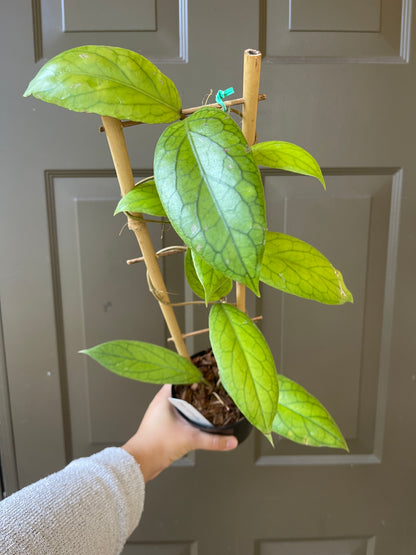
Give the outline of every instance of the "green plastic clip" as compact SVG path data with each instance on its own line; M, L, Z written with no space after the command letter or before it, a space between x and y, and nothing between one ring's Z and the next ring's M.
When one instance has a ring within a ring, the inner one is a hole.
M224 90L218 90L218 91L215 98L216 102L222 107L223 111L227 111L227 108L224 103L223 99L230 95L234 94L234 90L233 87L231 87Z

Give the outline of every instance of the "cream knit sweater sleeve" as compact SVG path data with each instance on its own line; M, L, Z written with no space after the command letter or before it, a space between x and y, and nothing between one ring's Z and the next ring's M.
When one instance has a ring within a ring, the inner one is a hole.
M115 555L121 552L127 539L139 523L144 503L144 480L139 466L132 456L120 448L110 447L90 457L75 460L62 470L43 479L23 489L0 502L0 554L5 555L61 555Z

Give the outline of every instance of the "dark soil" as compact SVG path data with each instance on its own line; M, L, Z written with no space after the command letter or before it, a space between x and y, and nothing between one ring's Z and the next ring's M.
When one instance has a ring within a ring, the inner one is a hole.
M200 353L192 357L192 362L199 368L205 379L209 382L209 386L203 383L188 385L180 385L174 386L175 396L186 401L191 404L216 427L220 427L232 423L234 423L243 418L243 416L223 387L219 380L218 368L212 350Z

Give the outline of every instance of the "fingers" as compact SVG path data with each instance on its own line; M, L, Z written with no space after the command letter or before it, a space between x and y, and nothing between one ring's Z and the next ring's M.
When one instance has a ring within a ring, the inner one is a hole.
M231 436L217 435L204 432L195 432L194 449L201 449L213 451L228 451L234 449L238 446L238 441L235 436Z

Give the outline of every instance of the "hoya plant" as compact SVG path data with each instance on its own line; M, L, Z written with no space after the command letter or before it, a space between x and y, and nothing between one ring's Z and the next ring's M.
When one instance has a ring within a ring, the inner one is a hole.
M335 422L323 405L300 385L278 373L267 340L245 310L245 286L259 297L264 286L321 303L339 305L353 300L340 273L318 249L299 239L267 228L264 191L259 166L265 166L314 177L325 188L320 167L312 156L299 146L278 140L254 143L255 124L248 130L250 103L257 111L258 85L253 95L250 75L244 77L243 98L233 104L243 104L243 126L229 108L233 102L224 101L225 94L219 90L216 104L184 110L175 84L146 58L132 51L109 46L83 46L63 52L45 64L29 85L24 96L32 95L42 100L78 112L91 112L101 115L121 187L122 198L115 211L125 213L142 249L152 289L159 302L169 328L174 338L178 353L161 346L138 341L116 340L97 345L82 351L109 370L127 378L158 384L193 384L207 381L191 361L175 318L147 231L146 219L157 217L170 223L183 242L185 276L193 292L204 301L209 312L209 340L218 366L221 383L243 415L271 441L271 431L298 443L347 449L345 441ZM158 141L154 155L154 174L137 184L133 182L122 127L133 122L167 124ZM235 284L236 302L230 301Z

